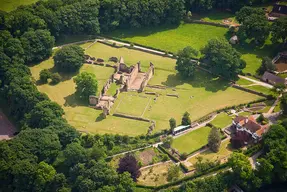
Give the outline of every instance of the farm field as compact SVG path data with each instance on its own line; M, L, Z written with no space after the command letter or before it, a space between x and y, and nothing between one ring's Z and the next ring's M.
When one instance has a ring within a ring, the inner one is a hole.
M221 113L218 115L217 116L213 121L209 122L216 127L224 129L222 128L224 128L232 123L232 118L234 118L230 116L225 113Z
M191 168L197 161L197 157L199 157L199 156L203 158L203 161L208 161L206 160L212 161L223 160L227 158L232 152L232 149L230 145L230 141L229 139L222 141L219 151L216 153L215 153L210 150L208 150L204 152L199 155L193 157L189 159L188 158L188 163L191 164Z
M186 153L188 154L198 149L207 144L208 137L209 133L211 130L211 128L206 126L198 129L194 131L192 131L173 140L172 147L173 148L177 149L180 153Z
M137 183L142 185L153 186L160 185L168 183L167 178L168 168L173 165L173 162L168 162L159 165L144 169L141 170L141 175L138 179L138 181ZM182 171L180 174L180 176L178 179L182 178L184 175Z
M0 5L0 10L8 12L13 10L17 8L18 6L22 5L26 5L34 3L38 1L39 0L1 0Z
M155 66L155 74L149 82L150 85L160 85L167 88L163 89L146 88L146 91L159 93L158 97L135 92L121 93L115 103L111 110L112 113L121 113L150 119L156 121L156 126L154 132L169 128L168 120L173 116L179 123L183 112L188 111L191 115L191 119L195 120L213 111L224 107L252 101L262 97L230 87L228 82L212 76L202 71L197 71L195 78L189 81L183 80L174 69L176 60L151 54L125 48L115 48L99 43L95 43L84 51L91 56L104 59L106 62L111 56L122 57L129 66L139 61L141 62L142 70L147 70L151 61ZM54 101L63 106L65 112L65 116L69 123L81 131L95 133L110 133L127 134L132 136L146 134L150 123L110 116L106 119L102 118L101 111L92 109L85 104L77 102L74 96L75 88L75 84L72 78L77 74L73 74L68 76L62 75L63 81L56 85L38 84L38 89L46 94ZM80 72L86 71L94 73L97 77L100 90L109 77L113 74L114 70L113 68L95 65L84 64ZM42 69L49 69L53 72L53 59L51 58L38 65L30 67L31 71L36 82L39 78L39 74ZM114 84L109 91L112 95L117 87ZM87 43L80 45L86 49L92 43ZM173 94L178 95L178 98L169 96L166 94Z

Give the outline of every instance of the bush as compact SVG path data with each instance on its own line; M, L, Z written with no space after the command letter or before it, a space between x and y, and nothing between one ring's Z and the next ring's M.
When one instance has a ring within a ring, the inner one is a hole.
M182 153L180 156L181 161L182 160L186 160L187 158L187 153Z
M60 77L59 73L53 73L51 76L51 81L52 79L51 83L54 84L58 84L61 80L61 75Z
M130 47L134 47L134 43L130 43Z
M47 83L49 78L51 78L51 73L48 69L44 69L40 71L40 81L43 83Z
M85 61L84 53L84 49L77 45L69 45L71 46L66 46L61 49L58 51L56 53L53 59L54 59L55 66L59 69L57 70L64 72L69 73L78 71Z

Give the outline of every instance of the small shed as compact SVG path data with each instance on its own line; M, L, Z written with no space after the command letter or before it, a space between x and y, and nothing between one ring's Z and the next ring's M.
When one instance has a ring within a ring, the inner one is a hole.
M286 84L286 83L285 79L278 76L276 76L276 75L266 71L262 77L262 80L273 85L278 84Z
M240 41L239 40L237 35L235 35L231 37L229 41L231 44L236 44Z

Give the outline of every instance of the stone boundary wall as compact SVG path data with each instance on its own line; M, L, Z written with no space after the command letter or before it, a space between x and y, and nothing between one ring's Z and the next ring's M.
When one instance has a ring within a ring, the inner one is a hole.
M240 90L248 92L254 94L265 97L268 97L268 95L264 94L263 93L248 89L248 88L240 86L241 85L234 84L231 86Z
M230 28L229 27L234 25L230 24L231 25L227 24L219 23L204 21L200 20L185 20L186 23L192 23L201 24L210 25L218 27Z
M140 117L136 117L136 116L129 115L118 113L114 113L113 116L125 118L136 120L147 122L151 122L151 120L149 119L144 118Z

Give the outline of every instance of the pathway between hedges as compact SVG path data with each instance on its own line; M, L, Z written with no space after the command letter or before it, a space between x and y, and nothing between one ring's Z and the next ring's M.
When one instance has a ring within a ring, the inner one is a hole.
M251 78L245 77L247 76L238 75L240 78L245 79L252 82L257 84L258 85L265 86L263 87L269 88L273 88L273 86L264 82L256 80L255 80Z

